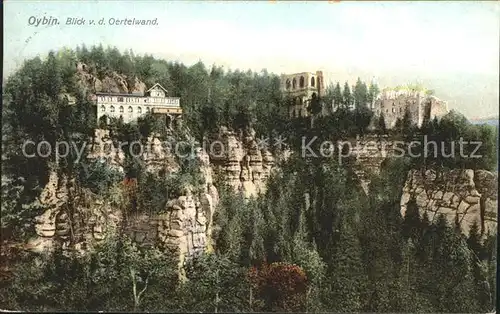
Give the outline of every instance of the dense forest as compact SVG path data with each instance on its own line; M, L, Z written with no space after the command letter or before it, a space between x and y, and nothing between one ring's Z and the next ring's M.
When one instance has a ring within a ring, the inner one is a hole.
M191 260L186 266L186 280L180 282L173 257L159 249L138 247L122 234L107 238L104 244L85 256L69 256L59 251L35 258L22 254L16 257L15 269L1 278L0 308L30 310L182 311L247 312L269 311L288 312L476 312L493 311L496 300L496 234L482 239L476 222L467 237L441 215L433 224L426 215L420 216L414 199L410 202L404 219L400 213L400 199L406 175L411 168L434 167L450 169L461 168L496 170L497 129L486 126L471 125L460 113L452 112L440 120L425 121L421 128L412 125L407 114L392 131L385 128L383 116L374 118L366 106L378 92L378 87L358 80L354 86L335 84L310 109L316 123L312 125L307 117L287 119L287 99L281 96L279 77L264 70L260 72L227 70L215 65L208 67L201 62L189 66L110 48L80 46L76 50L66 49L26 61L20 69L9 77L3 87L2 128L2 241L23 241L34 235L34 220L44 209L36 200L53 170L73 178L97 198L110 199L115 197L124 176L105 165L82 159L26 158L19 149L25 140L54 142L65 140L81 143L91 141L97 126L95 106L78 80L75 69L77 61L85 63L92 74L101 79L113 72L124 74L130 85L137 78L150 86L158 82L169 91L169 95L181 97L185 125L168 135L179 139L188 137L201 142L223 126L238 130L253 128L259 136L285 135L289 140L289 150L299 150L302 135L333 141L370 133L398 137L409 140L425 136L437 141L478 140L483 142L480 159L446 158L437 152L428 158L389 158L383 163L380 175L373 177L368 195L364 193L354 175L350 160L341 163L333 158L305 158L295 155L279 164L269 180L266 193L247 201L219 181L220 203L215 214L214 251ZM138 179L137 208L157 212L187 184L196 185L199 177L195 159L179 160L181 171L173 177L145 173L143 162L128 156L125 177ZM107 127L115 140L145 140L151 133L168 134L161 120L146 116L133 125L114 120ZM320 108L333 101L341 107L327 116L319 116ZM117 206L130 211L127 200L117 199ZM77 100L72 105L64 95L70 94Z

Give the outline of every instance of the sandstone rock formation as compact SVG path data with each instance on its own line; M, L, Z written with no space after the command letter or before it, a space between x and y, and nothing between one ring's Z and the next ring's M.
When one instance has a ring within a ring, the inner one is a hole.
M217 138L211 141L208 149L211 161L215 169L224 176L225 180L234 190L242 193L244 197L249 198L265 191L266 184L266 180L269 176L274 163L274 159L271 153L266 149L258 146L254 130L247 130L242 134L238 135L224 127L221 127Z
M157 245L169 251L177 256L179 263L181 269L186 260L200 254L209 249L210 233L207 232L208 222L205 214L210 214L210 208L201 202L197 201L198 197L194 196L188 188L185 194L168 202L164 211L160 213L141 213L129 217L125 231L131 239L140 245L147 246Z
M365 193L369 192L370 176L379 174L382 163L387 157L391 157L394 152L394 142L385 137L367 136L363 138L358 138L354 141L350 142L351 148L351 155L355 157L354 170L353 168L355 174L358 178Z
M36 227L37 236L28 243L28 249L38 252L51 251L58 245L65 251L75 251L83 253L98 244L109 234L115 233L119 228L141 245L157 245L176 253L181 266L187 259L211 248L212 218L219 200L218 192L213 183L213 171L210 165L208 153L198 148L196 155L205 184L199 194L194 195L191 187L187 187L182 195L175 199L169 200L164 211L157 213L124 213L112 205L109 200L100 200L91 195L86 190L77 188L74 181L58 175L54 171L50 175L49 182L41 193L40 203L48 209L37 218ZM179 170L179 165L174 161L171 153L160 148L161 143L157 137L148 138L148 143L153 144L153 149L144 154L147 171L156 172L160 170L175 172ZM110 157L93 147L88 158L105 158L109 165L122 169L124 159L123 151L118 150L111 152ZM104 143L102 139L109 135L108 131L97 130L98 145ZM125 189L115 192L125 194Z
M76 69L78 80L84 89L92 93L96 92L125 93L144 93L146 89L146 84L142 82L136 77L132 80L127 81L127 77L114 71L106 74L106 76L101 80L92 74L92 68L88 65L81 62L77 62Z
M176 161L166 142L161 141L157 135L153 135L148 138L142 148L142 153L140 157L144 160L146 167L146 171L157 173L163 170L166 173L172 173L178 171L180 167ZM94 142L90 145L88 145L88 158L94 160L99 160L106 163L109 166L123 173L123 167L125 163L125 152L119 147L121 143L114 143L110 137L109 130L96 129L95 133Z
M120 212L115 211L107 204L97 201L92 202L92 196L88 194L89 192L77 188L73 180L69 180L63 176L59 178L55 172L51 172L49 178L49 182L42 191L39 202L46 207L45 212L36 219L35 231L38 236L32 239L28 242L27 248L32 251L39 252L50 251L59 245L64 249L70 249L79 252L85 251L105 238L105 232L112 232L117 226L121 218Z
M469 234L471 224L476 221L483 236L496 231L497 223L498 186L496 173L483 170L459 169L438 173L434 170L412 170L408 174L401 201L401 215L405 215L407 202L414 197L421 214L427 211L430 221L436 220L439 214L443 214L452 225L458 223L465 234Z

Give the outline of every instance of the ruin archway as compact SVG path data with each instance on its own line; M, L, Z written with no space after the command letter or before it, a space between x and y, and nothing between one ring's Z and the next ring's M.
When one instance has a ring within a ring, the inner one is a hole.
M295 78L293 78L292 84L292 88L295 89L296 89L297 82Z
M311 86L314 87L315 85L315 78L313 77L311 77Z
M300 88L303 88L305 85L305 80L303 76L301 76L300 79L299 84Z

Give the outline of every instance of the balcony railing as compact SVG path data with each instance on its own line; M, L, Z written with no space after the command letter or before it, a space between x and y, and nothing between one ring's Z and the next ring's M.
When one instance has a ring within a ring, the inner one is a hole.
M179 107L180 105L180 98L174 97L167 97L169 98L165 98L165 102L161 103L156 103L162 105L167 105L175 107Z

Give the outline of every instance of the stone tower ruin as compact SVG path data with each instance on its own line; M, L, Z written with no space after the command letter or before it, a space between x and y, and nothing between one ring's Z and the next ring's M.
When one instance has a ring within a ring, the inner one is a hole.
M323 96L325 92L325 85L322 71L316 71L315 73L309 72L305 72L293 74L285 74L281 75L281 90L283 94L289 101L288 106L289 118L299 117L304 117L309 116L309 112L308 108L312 99Z

